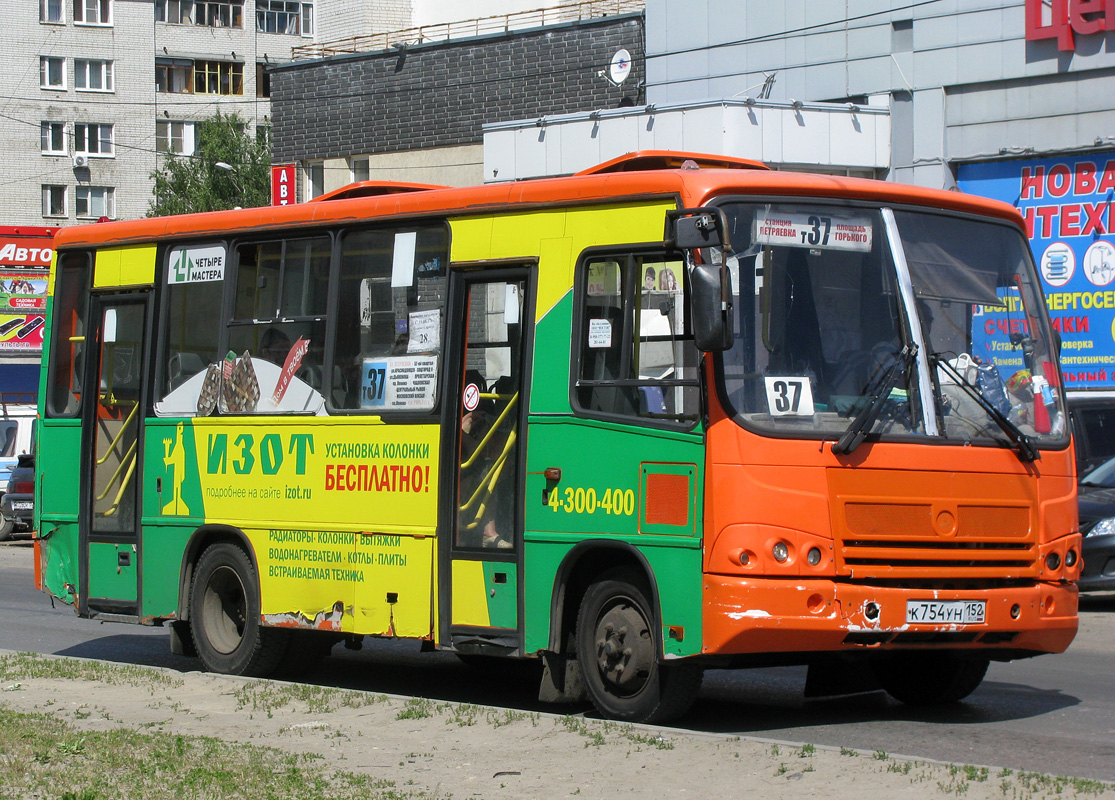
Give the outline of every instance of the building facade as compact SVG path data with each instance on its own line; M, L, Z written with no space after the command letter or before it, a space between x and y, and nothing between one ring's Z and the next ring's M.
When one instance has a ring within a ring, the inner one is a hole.
M290 0L90 0L78 4L63 0L24 2L7 17L11 46L8 69L0 79L4 107L0 122L0 179L7 188L0 200L0 222L9 225L62 226L92 221L141 217L147 213L151 199L151 173L158 168L160 154L192 155L196 123L217 111L236 113L252 128L270 125L266 65L290 59L292 48L313 35L315 4Z
M641 11L594 17L590 8L585 18L561 23L430 42L400 39L367 52L340 52L281 65L272 70L273 162L299 164L299 200L305 200L357 180L398 180L453 185L475 184L484 181L483 124L491 122L569 113L584 108L611 108L641 104L643 23ZM613 56L622 49L633 53L631 75L621 86L606 79L605 73Z

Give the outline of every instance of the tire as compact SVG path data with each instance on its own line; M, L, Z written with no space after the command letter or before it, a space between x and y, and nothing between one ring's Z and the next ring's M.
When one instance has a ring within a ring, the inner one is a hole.
M288 631L261 627L260 622L260 606L258 581L252 561L241 547L227 542L210 545L198 560L190 593L190 626L198 656L207 670L217 673L261 677L271 674L283 657L288 639Z
M874 664L874 671L879 683L891 697L907 705L916 706L934 706L958 702L972 693L983 680L989 665L989 660L985 658L972 658L930 653L916 653L891 657Z
M577 655L590 699L598 711L607 718L641 723L663 723L683 715L693 705L700 687L703 672L700 666L691 663L661 664L658 657L657 622L639 573L632 570L614 570L606 573L588 589L581 603L577 624Z
M13 520L0 516L0 542L8 540L11 536L15 526Z

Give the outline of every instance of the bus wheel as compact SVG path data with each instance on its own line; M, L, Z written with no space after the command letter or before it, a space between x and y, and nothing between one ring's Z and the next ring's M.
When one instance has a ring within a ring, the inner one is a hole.
M245 551L232 543L217 543L208 547L197 562L190 594L190 613L191 629L198 654L204 666L211 672L259 677L270 674L282 658L287 642L286 631L262 628L260 624L259 588L254 567Z
M971 694L982 681L989 666L989 660L985 658L968 658L944 654L919 653L897 655L875 663L874 672L880 684L891 697L907 705L922 706L942 705L959 701Z
M589 696L599 712L606 717L619 720L650 723L661 723L685 714L695 700L702 678L701 667L688 663L665 665L658 662L654 617L637 573L627 570L613 570L589 588L581 603L577 626L577 654Z

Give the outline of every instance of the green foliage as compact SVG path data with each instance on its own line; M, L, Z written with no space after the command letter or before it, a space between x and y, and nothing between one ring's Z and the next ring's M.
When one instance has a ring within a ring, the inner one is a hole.
M155 185L147 216L153 217L165 215L264 206L270 204L270 144L265 139L254 136L245 123L237 114L221 114L219 110L214 116L197 123L195 131L195 150L192 156L159 155L161 167L150 175ZM219 163L230 165L231 170L215 166Z

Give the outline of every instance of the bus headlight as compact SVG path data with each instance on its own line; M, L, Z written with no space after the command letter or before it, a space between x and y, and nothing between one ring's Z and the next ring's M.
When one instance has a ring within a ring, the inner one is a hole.
M772 548L772 554L774 558L778 563L782 563L786 562L789 556L789 551L787 545L783 542L776 542Z

